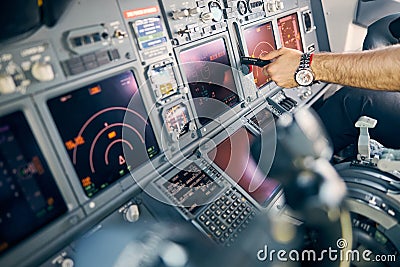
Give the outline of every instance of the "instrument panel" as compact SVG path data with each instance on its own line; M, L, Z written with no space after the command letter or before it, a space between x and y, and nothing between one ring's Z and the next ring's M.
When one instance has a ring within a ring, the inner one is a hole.
M233 232L227 236L206 224L204 217L212 216L205 211L216 201L233 204L238 197L244 204L239 216L246 217L240 225L256 213L271 209L281 200L280 185L258 173L255 178L247 175L254 172L255 164L249 160L248 147L229 148L240 140L253 140L260 130L250 115L257 110L269 113L272 118L313 103L326 90L323 83L308 88L284 89L278 87L256 67L249 73L243 72L239 56L260 56L284 45L309 52L319 49L310 1L284 0L243 1L201 0L186 1L172 0L139 2L126 0L106 1L100 5L94 0L71 0L56 24L51 27L42 26L29 36L14 43L0 42L0 185L2 210L0 216L0 265L9 266L57 266L67 259L74 260L69 248L81 235L97 225L106 217L123 214L124 218L135 219L134 205L143 205L153 213L158 207L132 200L149 186L155 186L162 199L190 207L185 210L174 207L177 212L218 243L227 244L233 242ZM180 186L191 180L190 188L201 187L190 194L182 192ZM175 168L190 168L185 172L179 172L167 181L162 178L176 172ZM225 216L220 219L226 227L233 224ZM208 139L219 144L213 149L208 149ZM232 167L233 162L248 162L243 166ZM224 162L227 154L231 155L231 163ZM201 150L200 158L192 156Z

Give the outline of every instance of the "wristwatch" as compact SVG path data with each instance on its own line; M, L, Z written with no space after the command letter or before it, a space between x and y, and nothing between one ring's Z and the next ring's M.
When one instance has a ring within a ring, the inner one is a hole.
M303 53L301 57L299 66L294 76L295 81L301 86L308 86L314 83L315 76L313 72L310 67L313 55L312 53Z

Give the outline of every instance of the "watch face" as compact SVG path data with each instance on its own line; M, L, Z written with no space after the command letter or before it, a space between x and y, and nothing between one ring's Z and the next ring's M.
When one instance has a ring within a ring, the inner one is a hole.
M297 70L295 77L296 82L301 86L307 86L311 85L314 80L314 76L311 70L309 69L302 69L298 71Z

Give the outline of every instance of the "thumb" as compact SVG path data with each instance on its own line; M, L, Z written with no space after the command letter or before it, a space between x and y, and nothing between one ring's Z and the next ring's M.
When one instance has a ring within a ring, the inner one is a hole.
M271 60L280 56L283 54L283 51L280 49L276 50L273 50L269 52L270 53L264 55L261 57L260 58L264 60Z

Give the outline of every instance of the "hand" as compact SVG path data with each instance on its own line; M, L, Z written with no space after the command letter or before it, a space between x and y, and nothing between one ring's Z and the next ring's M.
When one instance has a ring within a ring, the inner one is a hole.
M279 86L287 88L290 88L298 86L297 82L294 80L294 76L297 69L299 65L302 52L294 49L286 48L283 47L277 50L273 50L261 58L267 60L272 60L274 61L263 68L263 73L268 77L269 77Z

